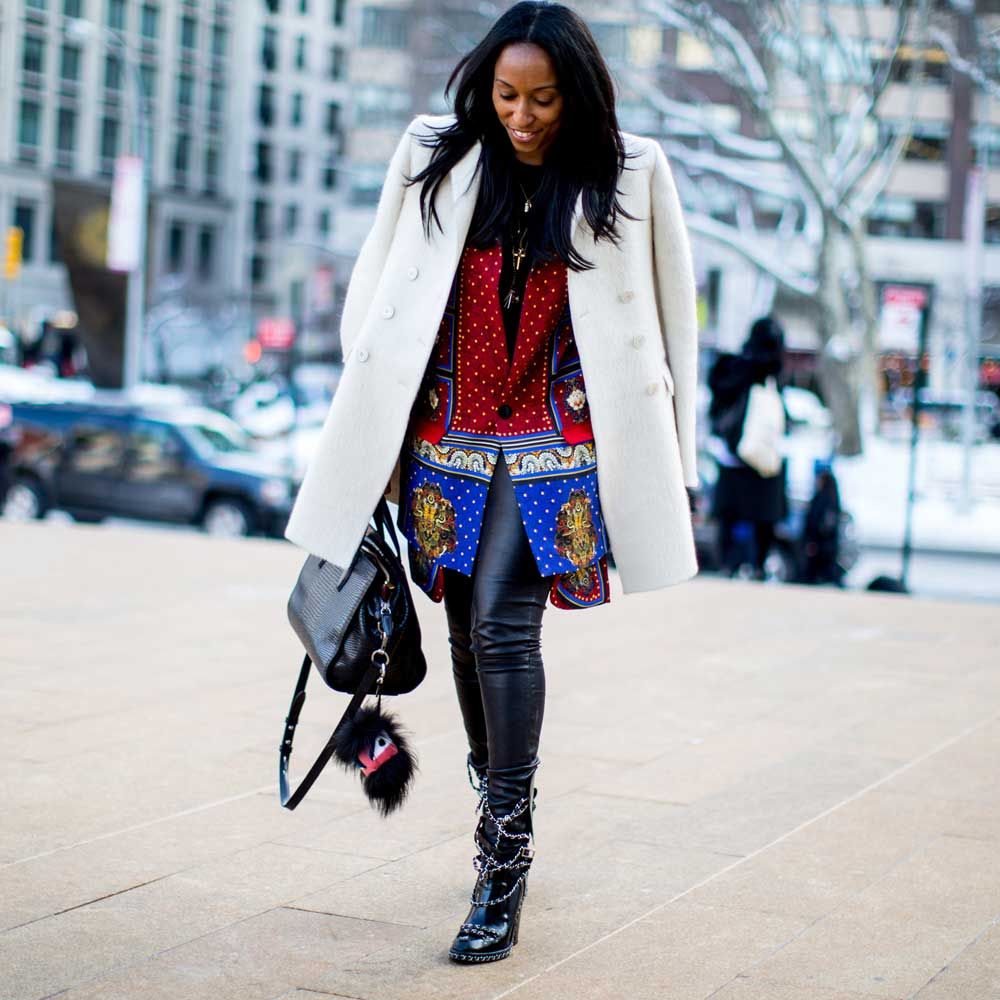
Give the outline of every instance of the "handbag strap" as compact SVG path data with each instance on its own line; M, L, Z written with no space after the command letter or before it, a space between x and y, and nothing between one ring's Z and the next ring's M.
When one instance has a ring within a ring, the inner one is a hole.
M373 514L376 526L384 538L390 542L398 558L402 559L400 546L386 498L383 494L378 503Z
M296 725L306 696L306 688L312 664L310 657L306 653L301 667L285 724L284 732L279 751L279 793L282 806L291 810L297 806L326 766L335 751L335 734L342 724L356 713L372 689L381 672L379 665L374 662L368 667L350 703L335 727L328 741L308 772L294 792L290 792L288 777L288 768Z
M401 550L386 498L382 495L370 519L374 521L374 526L384 539L390 542L398 560L402 560ZM355 552L351 562L343 572L337 585L338 590L342 588L353 571L364 546L362 541Z
M288 767L293 745L294 733L306 695L306 687L313 662L307 652L304 657L286 720L282 741L279 748L279 793L282 806L293 810L312 786L335 752L335 734L344 722L354 716L381 676L388 661L386 650L394 628L388 605L384 602L379 616L383 661L380 665L374 658L362 677L354 695L323 749L295 791L291 793L288 778ZM401 551L385 496L379 500L373 515L376 528L391 543L397 555L401 560ZM358 558L356 554L354 560L338 586L342 586Z

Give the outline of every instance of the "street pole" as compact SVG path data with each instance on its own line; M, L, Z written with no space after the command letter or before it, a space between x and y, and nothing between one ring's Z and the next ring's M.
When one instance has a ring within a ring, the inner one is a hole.
M123 363L122 389L128 390L138 385L142 380L143 323L146 315L146 216L148 211L149 167L147 138L146 102L142 84L142 73L126 52L123 45L122 51L130 69L135 90L135 104L133 121L132 150L142 164L142 194L139 200L139 217L136 221L139 241L139 255L138 266L129 271L125 325L125 353Z
M901 564L900 582L904 592L908 592L908 578L912 549L912 532L913 512L916 499L916 471L918 447L921 394L925 385L925 378L923 365L927 347L927 331L929 311L929 291L928 302L921 312L918 339L916 370L914 374L912 392L910 449L908 471L907 494Z
M123 388L127 391L140 383L142 376L143 333L147 268L147 203L150 171L147 155L147 123L142 80L138 65L132 60L123 39L119 39L119 44L133 81L134 93L132 144L133 155L137 156L142 164L141 177L141 193L137 223L139 253L137 265L129 271L127 289L127 309L123 364Z
M130 148L141 164L141 193L138 200L139 208L136 222L138 249L136 264L128 269L127 287L126 320L123 342L122 389L129 390L141 381L147 262L146 247L149 179L151 171L146 155L148 150L148 126L141 72L137 60L134 60L126 38L118 31L81 18L70 18L67 22L67 34L78 39L93 38L98 32L110 41L119 51L134 93L132 113Z
M982 320L983 248L985 222L986 182L985 171L977 164L968 170L963 225L965 248L965 286L966 339L963 370L966 397L962 415L962 460L961 481L957 509L959 513L967 513L972 505L971 475L972 455L975 442L976 406L979 384L979 356Z

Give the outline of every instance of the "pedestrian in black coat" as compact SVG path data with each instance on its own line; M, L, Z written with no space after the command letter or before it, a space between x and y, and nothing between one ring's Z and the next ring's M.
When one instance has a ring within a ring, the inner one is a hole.
M816 477L816 487L807 512L802 537L804 559L803 572L803 582L810 584L832 583L841 587L843 572L837 561L839 551L841 506L837 481L829 467L820 467Z
M713 398L708 411L719 474L713 496L711 511L719 526L718 542L720 563L723 573L734 576L741 561L732 531L738 522L750 522L754 539L752 562L755 578L764 579L764 562L773 544L775 525L787 516L788 506L786 490L787 469L784 461L778 475L766 478L738 457L737 448L743 429L750 387L755 384L764 384L768 376L780 377L783 364L784 332L776 320L769 316L754 321L740 354L725 353L718 355L706 379Z

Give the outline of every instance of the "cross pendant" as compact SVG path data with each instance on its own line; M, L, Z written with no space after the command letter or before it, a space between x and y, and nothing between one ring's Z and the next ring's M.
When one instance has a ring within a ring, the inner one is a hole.
M515 270L519 270L524 257L526 256L526 252L523 248L519 248L516 250L512 251L512 257L514 264Z

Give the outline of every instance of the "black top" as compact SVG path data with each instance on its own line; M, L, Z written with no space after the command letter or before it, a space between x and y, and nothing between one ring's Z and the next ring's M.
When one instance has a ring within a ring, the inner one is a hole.
M507 340L508 357L512 359L526 281L538 243L538 225L540 221L540 206L533 202L530 217L531 224L528 230L525 246L527 254L515 275L511 253L514 237L524 218L524 191L531 197L535 194L541 181L544 166L525 163L514 158L514 183L512 187L513 210L510 221L503 234L502 241L503 260L499 284L500 302ZM512 280L516 280L515 289L517 297L508 308L504 303Z

